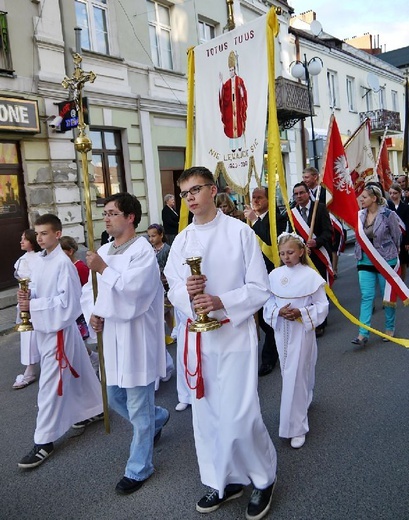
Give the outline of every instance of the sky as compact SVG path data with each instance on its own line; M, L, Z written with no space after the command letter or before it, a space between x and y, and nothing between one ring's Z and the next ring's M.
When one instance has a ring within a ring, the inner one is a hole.
M339 3L326 0L286 0L294 9L294 15L310 10L316 11L316 19L321 23L323 31L342 40L348 38L365 34L379 35L379 43L384 53L403 47L409 46L409 32L408 28L409 18L409 0L391 0L387 1L379 0L340 0Z

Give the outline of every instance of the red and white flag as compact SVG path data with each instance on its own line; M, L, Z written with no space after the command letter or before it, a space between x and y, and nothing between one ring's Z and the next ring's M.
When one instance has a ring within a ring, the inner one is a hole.
M381 145L377 161L377 172L379 180L382 185L385 192L388 192L393 182L391 169L390 168L387 147L387 143L386 139L383 139Z
M378 179L375 168L375 162L372 151L370 141L370 122L367 118L359 127L345 144L344 147L351 177L357 198L362 193L365 184L370 181L378 183Z
M326 148L324 156L324 160L322 184L324 185L330 198L327 203L328 210L336 216L347 223L351 228L356 229L357 225L357 217L359 209L352 179L348 167L347 159L336 120L333 114L330 120Z

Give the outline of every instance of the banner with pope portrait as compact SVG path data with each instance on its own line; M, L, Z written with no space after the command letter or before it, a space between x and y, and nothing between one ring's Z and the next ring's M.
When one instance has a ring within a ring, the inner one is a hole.
M268 79L266 33L266 15L261 17L196 47L194 51L195 59L196 155L195 164L208 167L216 177L222 173L231 187L236 191L243 194L247 192L250 179L254 172L257 179L262 172L266 128Z

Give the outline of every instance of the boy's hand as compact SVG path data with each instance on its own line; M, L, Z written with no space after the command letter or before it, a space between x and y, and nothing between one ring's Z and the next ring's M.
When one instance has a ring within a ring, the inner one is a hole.
M209 294L197 294L193 299L194 308L196 313L209 313L209 312L223 309L223 304L221 300L218 296L214 296Z
M207 279L205 275L192 275L187 278L186 283L186 287L189 295L192 300L196 295L201 293L204 292L206 284Z

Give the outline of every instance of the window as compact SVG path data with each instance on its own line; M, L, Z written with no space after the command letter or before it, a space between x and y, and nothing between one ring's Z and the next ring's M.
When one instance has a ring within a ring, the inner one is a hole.
M81 48L93 51L104 54L109 54L108 34L107 15L107 0L75 0L76 19L78 26L82 28L81 35Z
M0 11L0 28L1 32L0 37L0 71L12 72L13 70L8 34L7 13Z
M205 43L209 41L215 37L215 28L214 26L207 23L199 20L199 42L200 44Z
M320 104L319 96L319 92L318 77L316 76L314 77L310 76L310 82L312 89L312 102L314 106L319 106Z
M381 87L378 94L379 98L379 109L385 109L385 89Z
M91 163L93 171L94 181L94 186L96 190L97 201L113 194L126 191L120 131L90 130L90 138L92 142L92 159Z
M351 77L347 76L346 81L347 98L349 111L352 112L356 111L355 90L355 79Z
M370 90L367 90L365 95L366 101L366 111L372 111L373 109L373 92L370 88Z
M338 78L337 72L328 70L327 75L328 90L329 98L329 104L330 108L340 108L339 101Z
M392 101L392 111L399 112L398 93L397 91L393 91L392 89L391 93Z
M170 13L169 8L157 2L149 0L146 0L147 4L150 42L151 45L152 59L155 66L166 69L173 69L173 65L171 41Z

